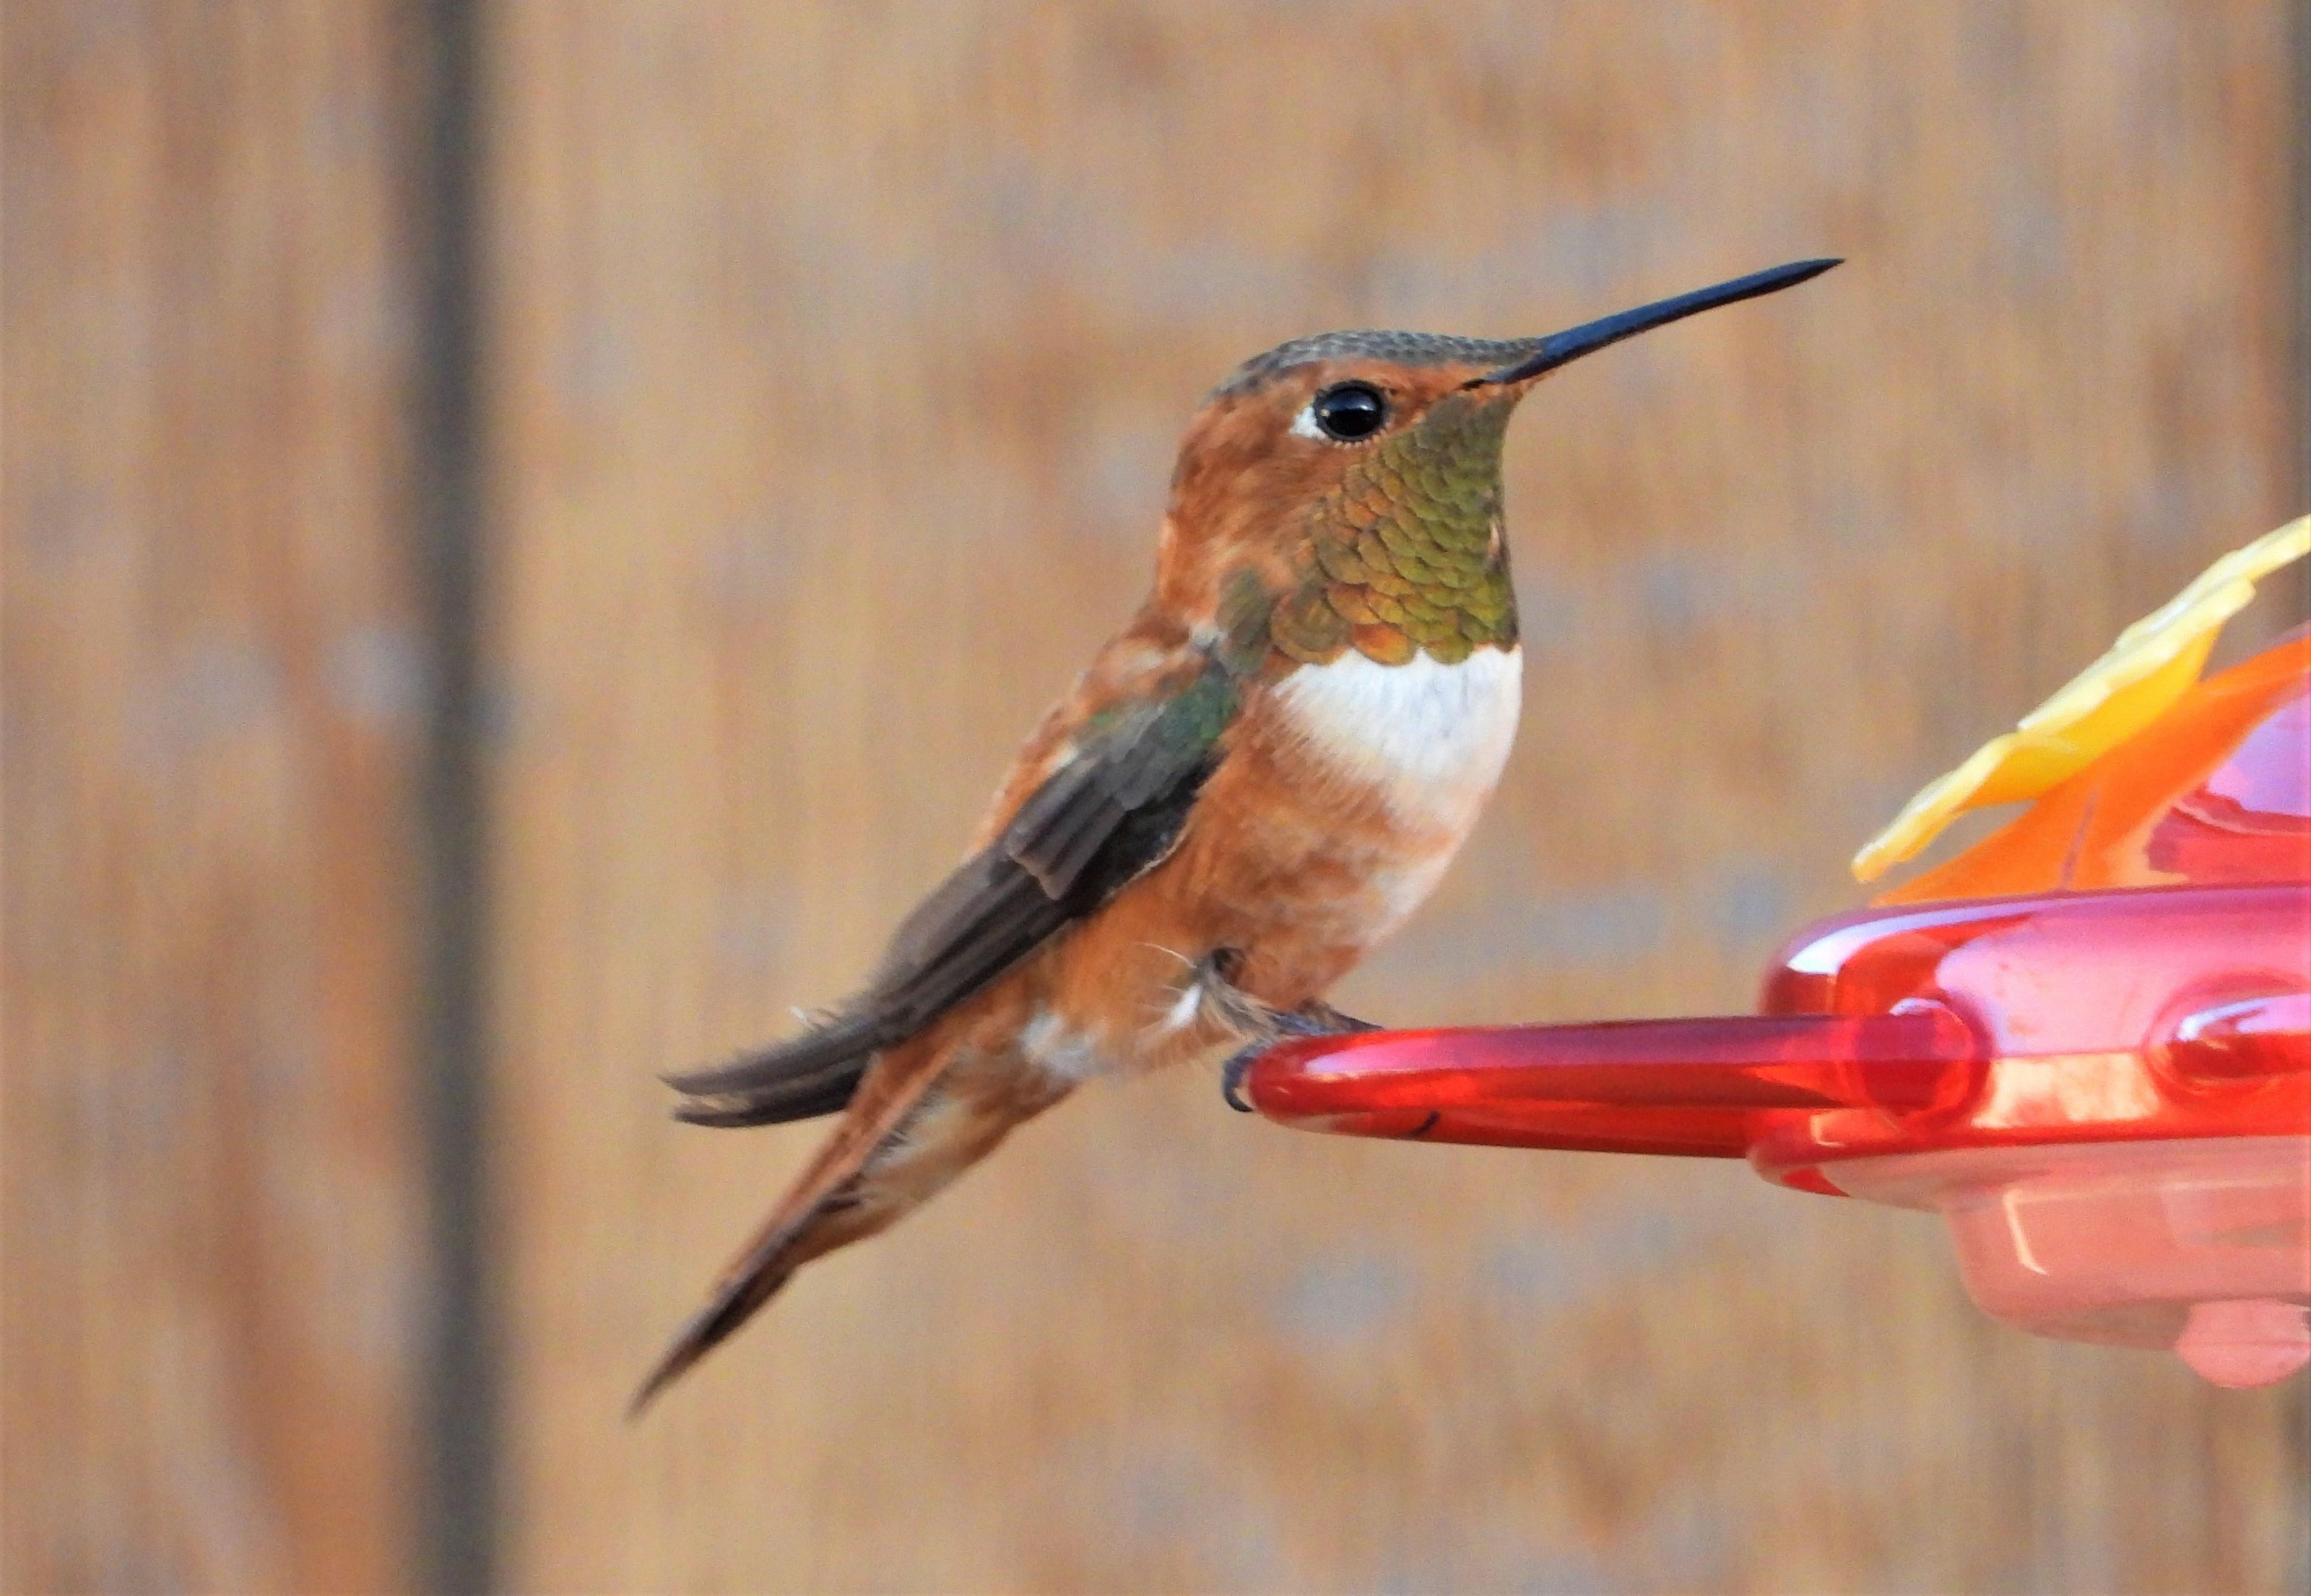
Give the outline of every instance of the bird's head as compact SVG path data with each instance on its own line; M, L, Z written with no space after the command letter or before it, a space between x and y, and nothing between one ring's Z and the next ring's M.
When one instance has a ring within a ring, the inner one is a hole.
M1795 285L1838 263L1824 258L1784 266L1536 338L1498 341L1392 331L1340 331L1288 342L1246 362L1216 390L1191 423L1180 450L1158 560L1156 602L1182 617L1208 622L1227 595L1253 580L1273 606L1274 644L1290 657L1321 662L1350 647L1393 663L1423 650L1450 663L1479 646L1512 646L1516 631L1501 519L1500 460L1506 424L1518 402L1548 372L1613 343L1696 313Z

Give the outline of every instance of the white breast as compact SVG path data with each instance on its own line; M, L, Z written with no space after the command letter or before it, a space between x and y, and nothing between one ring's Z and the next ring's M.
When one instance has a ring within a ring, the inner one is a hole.
M1344 776L1375 787L1393 811L1407 824L1465 834L1496 784L1512 746L1521 707L1521 650L1479 648L1462 662L1448 666L1422 652L1400 667L1382 665L1352 650L1322 666L1302 666L1275 689L1290 722L1321 756Z

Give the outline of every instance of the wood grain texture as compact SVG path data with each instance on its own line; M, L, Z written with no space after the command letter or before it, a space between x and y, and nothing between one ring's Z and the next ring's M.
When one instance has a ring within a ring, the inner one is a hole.
M0 1584L10 1590L376 1591L397 1583L406 1557L404 1496L420 1171L409 1134L408 785L423 667L397 539L408 311L397 217L394 13L386 4L11 4L5 22L5 1295Z
M1224 1117L1206 1081L1151 1082L1075 1103L893 1239L809 1272L772 1317L635 1434L615 1427L615 1394L815 1132L714 1137L656 1124L651 1066L714 1055L843 986L955 846L1013 739L1138 594L1173 432L1199 392L1241 355L1290 334L1356 322L1517 335L1816 249L1854 257L1817 290L1656 337L1566 374L1520 418L1509 493L1534 654L1528 726L1497 811L1442 899L1347 996L1359 1011L1421 1021L1734 1005L1773 938L1801 914L1853 901L1838 860L1905 790L2030 702L2205 559L2289 509L2283 56L2275 8L1661 8L1632 31L1621 8L1298 11L521 9L502 31L506 664L517 733L505 772L509 1202L518 1227L516 1568L537 1588L2273 1588L2303 1530L2290 1394L2221 1395L2158 1360L2023 1341L1975 1317L1926 1225L1764 1190L1738 1170L1322 1144Z
M623 1391L820 1132L709 1133L665 1123L653 1069L714 1059L850 986L904 907L949 864L1015 742L1141 594L1176 430L1235 360L1289 336L1353 324L1524 336L1794 257L1845 254L1840 273L1584 362L1528 401L1510 440L1509 509L1530 658L1525 728L1498 802L1437 901L1341 994L1351 1011L1418 1024L1739 1007L1775 941L1804 917L1858 902L1842 861L1910 790L2026 709L2207 561L2295 509L2286 13L2278 4L2028 5L959 6L518 5L498 18L501 659L511 729L501 778L504 1198L512 1230L513 1579L537 1590L2275 1590L2305 1575L2301 1392L2219 1393L2167 1359L2027 1340L1976 1315L1929 1222L1768 1190L1738 1167L1324 1142L1229 1116L1203 1078L1085 1093L891 1237L807 1270L764 1321L627 1431Z
M1086 1091L892 1237L807 1270L773 1312L632 1430L617 1417L632 1381L817 1132L707 1133L667 1123L654 1070L715 1059L853 984L901 912L951 863L1017 739L1142 594L1173 441L1198 397L1241 357L1295 334L1357 324L1522 336L1799 255L1852 257L1817 284L1652 336L1554 378L1515 423L1507 493L1529 659L1525 728L1498 802L1435 903L1339 996L1350 1010L1417 1023L1733 1008L1783 930L1858 899L1841 860L1917 784L2004 726L2212 556L2303 508L2297 123L2286 0L1238 5L532 1L487 10L494 755L497 1272L510 1355L504 1583L515 1590L2287 1590L2311 1579L2302 1388L2220 1393L2162 1358L2027 1340L1975 1314L1928 1221L1769 1190L1736 1166L1328 1142L1226 1114L1208 1078ZM405 229L410 8L383 0L11 0L0 35L5 720L0 722L0 1587L372 1591L413 1565L409 1479L421 1291L413 792L427 662L408 571L415 250ZM2301 613L2299 591L2247 617L2246 641Z

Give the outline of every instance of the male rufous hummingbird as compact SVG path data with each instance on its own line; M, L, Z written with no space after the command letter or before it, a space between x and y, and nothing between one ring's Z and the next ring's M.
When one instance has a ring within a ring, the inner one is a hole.
M1094 1077L1184 1063L1225 1064L1230 1100L1239 1068L1279 1036L1368 1028L1327 1007L1322 995L1426 897L1469 833L1502 772L1520 714L1522 656L1502 513L1501 451L1511 413L1544 374L1612 343L1693 314L1795 285L1838 263L1818 258L1762 272L1539 338L1497 341L1387 331L1347 331L1296 339L1249 361L1208 397L1182 443L1157 545L1153 593L1027 739L963 863L903 921L866 989L789 1040L723 1066L671 1077L683 1121L748 1127L841 1112L841 1122L640 1388L636 1408L745 1322L805 1263L884 1229L992 1150L1009 1130Z

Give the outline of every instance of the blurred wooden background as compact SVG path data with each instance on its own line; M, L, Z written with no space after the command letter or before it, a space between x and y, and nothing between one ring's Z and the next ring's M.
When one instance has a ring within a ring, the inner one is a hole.
M1434 904L1342 994L1352 1010L1415 1023L1738 1007L1784 930L1857 899L1843 859L1914 787L2006 724L2208 560L2303 507L2303 5L2279 0L1918 4L766 5L572 2L480 12L487 688L491 1225L499 1583L511 1590L2281 1591L2311 1582L2303 1388L2217 1392L2166 1358L2027 1340L1976 1315L1930 1221L1769 1190L1737 1166L1327 1142L1229 1115L1204 1078L1088 1091L886 1241L826 1262L637 1427L619 1421L632 1381L819 1132L710 1133L668 1124L653 1073L763 1038L860 975L892 921L952 859L1012 746L1141 592L1176 432L1204 390L1245 353L1335 325L1526 335L1799 255L1850 257L1818 284L1619 348L1550 382L1513 432L1508 495L1528 641L1527 722L1496 807ZM5 18L5 1406L0 1574L8 1590L370 1590L407 1584L444 1531L421 1512L429 1189L415 1103L424 1031L420 768L437 645L417 597L423 168L412 156L428 8L379 0L11 1Z
M397 17L381 4L10 4L5 13L0 288L4 290L4 1422L0 1424L0 1580L10 1592L375 1588L406 1565L413 1325L422 1307L423 1163L410 1121L412 780L424 664L406 567L405 409L411 336L399 170Z

